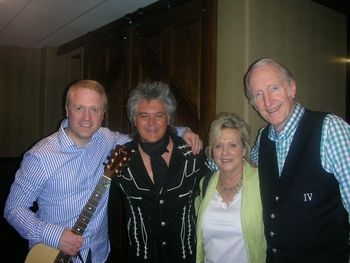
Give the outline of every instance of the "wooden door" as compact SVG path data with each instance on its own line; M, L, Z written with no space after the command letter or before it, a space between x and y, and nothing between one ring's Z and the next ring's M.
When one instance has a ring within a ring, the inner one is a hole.
M199 133L202 139L206 142L209 121L215 116L216 84L216 1L193 0L172 8L168 7L156 14L142 17L138 13L128 17L129 27L125 30L118 46L120 54L111 62L113 74L108 73L108 90L110 104L108 115L108 126L126 132L130 132L130 126L126 117L125 105L129 91L141 81L150 80L163 80L169 84L178 102L176 117L176 125L188 126L194 131ZM113 104L121 103L122 107ZM144 14L148 13L143 9Z

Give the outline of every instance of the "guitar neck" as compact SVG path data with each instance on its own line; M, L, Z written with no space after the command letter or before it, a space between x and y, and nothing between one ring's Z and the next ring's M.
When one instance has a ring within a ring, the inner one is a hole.
M93 215L97 207L103 196L109 187L112 176L119 175L121 169L127 162L130 158L132 151L124 146L117 145L110 156L108 158L108 162L105 166L104 175L100 177L99 181L79 216L76 222L72 228L72 231L82 236ZM48 262L61 263L71 263L71 257L63 252L39 243L32 248L28 254L25 263L44 263ZM48 248L50 251L50 255L56 260L49 260L47 256L41 251L47 250L44 248Z
M83 234L93 215L101 199L108 188L110 183L111 179L103 175L100 179L97 185L91 195L88 201L84 207L72 229L72 231L78 234L83 235Z

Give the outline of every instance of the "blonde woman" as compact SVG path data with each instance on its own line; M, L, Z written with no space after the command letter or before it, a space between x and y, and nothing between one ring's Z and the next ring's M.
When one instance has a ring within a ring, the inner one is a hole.
M207 184L205 177L201 181L201 194L198 201L197 238L197 255L196 262L217 263L233 262L246 263L260 263L265 262L266 243L264 234L258 172L256 168L252 167L249 162L250 147L249 142L249 127L240 117L232 113L221 113L211 122L209 133L209 145L206 152L218 167L218 171L213 174Z

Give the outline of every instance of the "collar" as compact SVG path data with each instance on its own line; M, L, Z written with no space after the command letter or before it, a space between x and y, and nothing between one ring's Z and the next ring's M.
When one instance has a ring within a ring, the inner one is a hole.
M278 142L279 141L283 141L288 138L292 136L295 132L302 116L304 115L305 109L301 104L297 103L292 114L288 119L284 127L280 133L276 133L278 132L271 126L273 125L269 125L269 132L268 137L270 140Z
M92 136L91 140L85 147L81 147L75 144L67 134L65 130L68 126L68 120L66 117L61 123L60 127L58 131L58 141L63 151L75 151L87 148L95 141L97 140L98 136L100 136L100 129L94 134Z

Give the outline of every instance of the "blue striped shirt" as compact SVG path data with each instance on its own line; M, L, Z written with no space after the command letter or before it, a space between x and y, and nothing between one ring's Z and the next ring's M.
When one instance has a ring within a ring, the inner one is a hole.
M23 238L28 239L30 247L37 243L43 243L57 249L62 232L65 227L73 227L104 171L104 163L111 150L118 144L124 144L132 139L127 136L102 127L93 135L91 141L84 147L76 146L63 130L69 125L66 118L58 131L40 141L35 145L23 156L23 160L11 188L5 207L4 215L7 220L19 233ZM88 250L92 250L92 262L100 263L106 261L110 250L108 235L107 212L108 189L98 205L84 233L84 243L80 252L83 258L87 258ZM38 202L39 209L35 215L30 209L34 201ZM186 128L177 128L178 134L182 135ZM74 257L73 262L81 262L78 257Z
M43 139L25 153L20 168L17 173L6 203L5 216L8 221L20 234L24 238L29 240L29 245L32 246L37 243L44 243L57 249L60 237L65 227L72 227L77 220L79 215L103 173L103 163L113 147L117 144L124 144L131 139L127 136L110 130L106 128L100 128L93 136L87 147L80 147L74 144L64 131L68 124L65 119L57 132ZM105 262L109 252L109 247L107 227L107 193L102 198L84 233L84 242L81 252L82 257L86 258L89 247L92 251L93 262ZM36 215L28 209L32 205L35 200L38 204L39 208ZM73 262L80 262L78 258L74 258Z
M343 204L347 211L350 212L350 126L338 116L331 114L327 114L324 120L322 129L320 151L322 167L328 172L334 174L339 183ZM275 142L279 173L281 174L290 146L299 123L305 111L304 107L297 103L294 111L286 123L282 131L278 134L271 125L268 135L269 139ZM264 128L262 128L259 132L256 143L251 152L251 160L258 166L258 160L261 134Z

